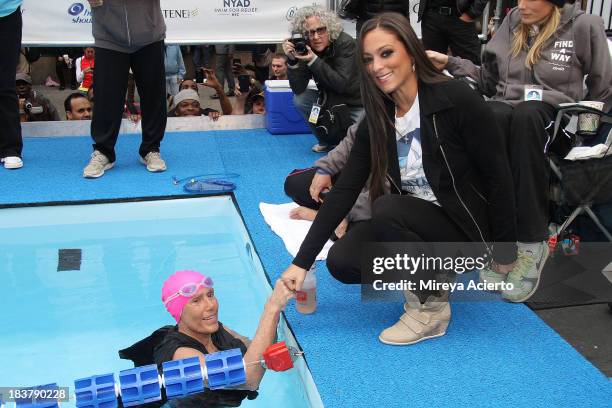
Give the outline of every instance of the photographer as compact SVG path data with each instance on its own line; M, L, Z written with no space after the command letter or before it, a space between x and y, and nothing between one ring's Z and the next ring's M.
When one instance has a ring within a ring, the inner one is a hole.
M293 93L295 106L307 120L313 132L319 141L312 149L316 152L326 152L344 137L345 132L339 132L324 138L315 126L319 117L310 113L324 112L327 105L323 106L323 96L330 104L331 100L335 105L346 104L350 115L347 121L354 122L363 110L360 96L358 72L355 56L356 47L354 39L343 31L340 21L334 13L320 6L309 6L298 9L292 22L292 38L283 42L283 50L289 60L288 76ZM318 92L307 89L310 78L317 82Z
M40 92L32 90L32 81L30 76L19 72L16 76L16 91L18 96L21 122L59 121L60 119L58 112L54 105Z

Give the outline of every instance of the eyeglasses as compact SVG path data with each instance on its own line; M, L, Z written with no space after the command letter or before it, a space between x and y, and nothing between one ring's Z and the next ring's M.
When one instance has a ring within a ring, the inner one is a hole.
M178 292L175 293L170 296L164 301L164 305L166 305L173 300L180 296L189 297L193 297L200 287L211 288L213 285L213 281L210 277L206 277L205 279L200 282L194 283L187 283L180 288Z
M315 36L315 34L319 36L320 37L326 34L327 32L327 27L323 26L324 27L319 27L315 29L306 31L307 36L311 38Z

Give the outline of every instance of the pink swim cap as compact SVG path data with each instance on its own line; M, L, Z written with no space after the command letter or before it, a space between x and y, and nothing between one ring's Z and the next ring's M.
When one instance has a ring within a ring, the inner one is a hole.
M202 282L208 282L203 287L212 287L212 279L208 278L197 271L185 270L176 272L166 279L162 287L162 302L164 302L166 308L176 321L178 323L180 320L183 309L191 297L180 295L176 296L166 304L166 299L167 299L176 294L187 284L199 284Z

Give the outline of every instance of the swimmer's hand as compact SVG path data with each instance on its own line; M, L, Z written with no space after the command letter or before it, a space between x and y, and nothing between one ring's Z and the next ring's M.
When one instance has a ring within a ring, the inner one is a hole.
M276 311L280 313L285 307L289 300L295 297L295 292L289 289L283 280L278 279L275 284L273 291L268 301L268 305Z
M299 267L295 265L291 264L283 273L280 278L290 290L295 291L301 290L302 285L305 279L307 272L307 270Z

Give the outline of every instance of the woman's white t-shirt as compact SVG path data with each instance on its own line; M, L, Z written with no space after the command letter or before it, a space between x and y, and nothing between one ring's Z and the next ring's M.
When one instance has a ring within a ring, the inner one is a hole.
M424 172L422 161L422 154L420 130L420 115L418 93L414 102L408 112L401 117L395 117L396 139L400 172L402 189L414 196L435 203L433 204L439 205Z

